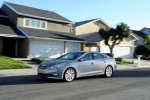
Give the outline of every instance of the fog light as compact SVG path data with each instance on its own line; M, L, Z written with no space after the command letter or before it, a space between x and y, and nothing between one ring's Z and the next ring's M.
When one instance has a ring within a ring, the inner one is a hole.
M58 74L56 73L50 73L54 76L58 76Z

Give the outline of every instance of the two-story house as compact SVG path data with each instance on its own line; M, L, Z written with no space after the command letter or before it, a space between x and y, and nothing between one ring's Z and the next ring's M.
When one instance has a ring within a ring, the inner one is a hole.
M89 20L78 22L77 21L74 25L73 31L78 37L83 39L86 40L86 43L82 43L82 49L85 51L97 51L103 53L110 53L110 49L105 45L104 41L100 36L98 32L100 28L102 28L108 30L111 28L106 22L99 18L95 19ZM115 58L119 57L126 58L133 58L134 46L134 41L136 41L136 37L132 34L131 38L125 38L120 44L115 46L113 50L114 56Z
M72 33L72 27L73 23L71 21L56 13L51 11L48 11L30 7L25 6L11 3L7 2L5 2L2 6L0 12L0 55L12 56L21 57L31 57L29 58L36 57L44 57L55 58L65 53L73 51L80 51L81 49L81 42L85 41L81 39L76 36L76 35Z

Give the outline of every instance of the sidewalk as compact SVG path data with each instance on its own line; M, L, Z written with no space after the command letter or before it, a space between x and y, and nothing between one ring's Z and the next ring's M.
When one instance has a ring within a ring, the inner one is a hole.
M141 60L140 62L140 66L137 66L137 63L133 64L123 65L118 65L118 69L131 69L144 68L150 68L150 61L146 60ZM132 61L134 61L132 60L137 61L137 59L131 59Z
M32 62L28 59L22 58L23 59L19 58L14 58L15 60L19 60L24 62L26 64L32 67L33 68L25 69L12 69L4 70L0 70L0 77L17 76L21 76L30 75L37 75L37 72L38 64L34 64L36 63ZM123 65L118 65L117 69L120 70L127 70L141 68L148 68L149 67L150 69L150 61L145 60L141 60L141 66L137 66L137 64L133 64Z
M33 68L21 69L12 69L0 70L0 77L16 76L20 76L31 75L37 75L37 69L39 64L37 64L33 62L32 63L29 59L21 58L13 58L13 59L21 61L26 64L32 67Z

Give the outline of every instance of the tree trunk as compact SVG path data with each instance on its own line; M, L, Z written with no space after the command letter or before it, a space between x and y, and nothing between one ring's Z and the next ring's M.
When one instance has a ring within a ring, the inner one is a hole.
M110 48L110 56L113 57L113 48Z

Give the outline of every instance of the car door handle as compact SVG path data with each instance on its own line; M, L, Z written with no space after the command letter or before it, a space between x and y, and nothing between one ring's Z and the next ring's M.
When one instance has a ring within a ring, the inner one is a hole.
M106 63L106 61L103 62Z
M91 66L92 65L95 63L91 62Z

